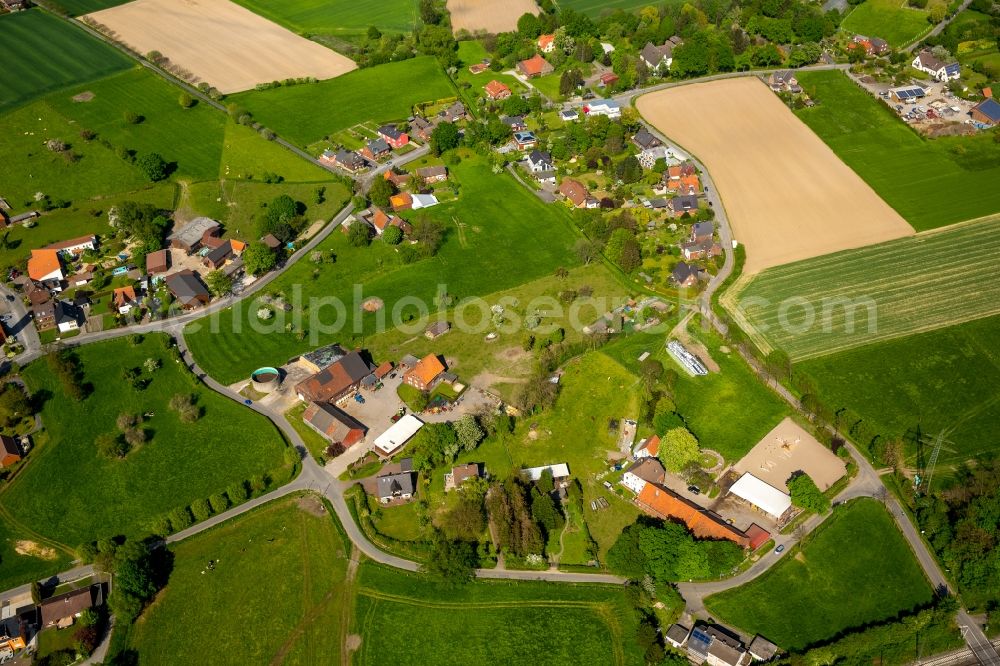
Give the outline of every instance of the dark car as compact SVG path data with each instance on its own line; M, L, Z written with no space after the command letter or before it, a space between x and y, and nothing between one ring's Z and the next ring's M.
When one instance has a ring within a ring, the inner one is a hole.
M692 493L696 495L700 494L700 489L698 486L692 485L688 486L687 490Z
M785 549L785 547L783 544L778 546L775 550L775 553L778 554L782 553Z

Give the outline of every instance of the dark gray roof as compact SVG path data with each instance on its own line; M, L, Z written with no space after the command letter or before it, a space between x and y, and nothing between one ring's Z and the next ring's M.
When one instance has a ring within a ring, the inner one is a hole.
M81 313L78 307L72 303L60 300L55 302L54 307L54 313L56 324L72 322L80 322Z
M660 65L663 59L671 56L672 48L668 48L667 46L661 47L656 46L650 42L647 43L640 53L641 58L650 65L655 67Z
M217 264L222 261L232 253L232 247L231 242L227 241L209 252L205 257L205 261Z
M381 126L378 130L379 134L383 135L390 138L394 140L400 138L403 134L396 126L392 124Z
M302 358L320 369L325 368L346 355L346 352L339 344L336 343L324 346L302 355Z
M698 222L693 225L692 232L696 237L706 236L710 236L714 234L714 223L710 221Z
M681 283L687 280L692 275L697 276L697 270L685 262L681 261L676 265L672 272L672 277L676 282Z
M531 151L528 158L532 163L539 163L552 164L552 157L550 153L536 149Z
M390 147L386 141L380 137L368 142L367 145L368 149L374 154L378 154L390 151Z
M327 403L314 403L317 408L309 423L324 433L330 433L336 438L342 438L350 430L365 430L364 426L348 414L336 407Z
M364 164L363 158L355 153L341 149L336 152L335 157L337 163L342 165L359 166Z
M380 499L385 498L390 498L394 496L407 494L412 495L414 490L413 473L408 471L389 475L381 476L376 479L378 496Z
M524 116L503 116L500 120L506 125L510 127L521 126L525 126L525 120Z
M169 275L165 280L168 288L178 300L184 303L189 303L196 300L209 299L209 294L208 289L192 271L188 270Z
M687 638L690 632L688 628L679 624L672 624L666 632L666 637L681 645Z
M645 129L640 129L633 137L634 142L643 149L647 149L656 147L662 145L660 140Z
M201 241L207 231L218 229L220 225L217 221L206 217L197 217L186 225L175 231L168 236L168 240L177 240L187 246L192 246Z
M777 646L772 642L757 634L750 644L749 650L754 657L761 660L766 661L774 657L778 650Z
M698 207L698 197L695 195L682 195L671 200L673 210L696 210Z

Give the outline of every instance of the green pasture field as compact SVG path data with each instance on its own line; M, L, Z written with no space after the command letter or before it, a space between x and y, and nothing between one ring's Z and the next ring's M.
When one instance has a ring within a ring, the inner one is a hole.
M899 48L914 41L931 29L932 25L928 21L928 12L907 6L905 0L866 0L855 8L842 20L841 29L852 34L859 34L878 37L886 40L892 47Z
M425 577L365 561L360 567L352 633L361 635L361 646L355 657L356 664L460 664L483 663L525 664L642 664L634 639L638 621L624 589L618 586L559 584L528 581L479 581L459 587L434 582Z
M265 140L251 128L230 121L226 123L223 145L223 149L218 176L224 179L238 178L260 180L265 172L277 174L288 182L319 182L331 180L331 172L306 160L277 143Z
M435 58L426 56L354 71L336 78L317 83L283 87L262 91L250 91L231 96L229 100L251 111L255 119L291 141L305 147L333 133L362 122L373 120L378 123L404 119L410 115L414 104L456 96L456 91Z
M131 0L52 0L51 4L55 7L63 10L71 16L78 16L125 4Z
M237 0L239 4L264 17L305 36L320 37L326 35L341 37L364 34L371 25L384 32L409 32L417 23L417 3L413 0L391 0L387 2L374 0L359 0L355 2L331 2L327 0Z
M908 544L883 506L875 500L859 499L837 510L800 545L783 554L782 561L746 585L708 597L704 602L713 616L751 634L759 633L786 650L800 650L815 643L831 639L844 630L895 617L897 613L926 604L933 599L933 593Z
M19 554L16 550L17 542L23 540L33 540L44 548L50 545L44 541L38 541L38 537L29 530L12 526L0 514L0 589L5 590L33 580L41 580L72 567L71 562L73 558L64 551L54 548L51 559Z
M890 438L905 438L909 466L915 467L929 455L929 445L923 445L923 459L918 454L921 447L914 441L919 434L932 439L944 430L947 443L941 452L938 466L960 464L982 454L990 454L997 450L996 432L1000 431L1000 397L996 388L1000 383L1000 315L946 328L887 341L799 363L795 370L813 379L826 405L834 411L846 406L864 419L875 432Z
M275 501L206 532L171 546L176 559L166 587L130 631L129 647L138 652L141 664L212 663L339 663L343 637L340 627L350 592L345 585L348 545L335 520L313 495ZM215 560L214 570L206 568L209 560Z
M863 91L839 71L800 72L799 82L817 103L815 107L798 110L796 114L849 166L918 231L935 228L1000 212L1000 158L991 133L982 132L975 135L926 139L919 136L896 116L890 108Z
M310 221L329 220L342 208L349 197L349 193L343 185L335 182L317 183L292 183L270 184L241 180L225 180L221 181L203 181L186 187L186 194L179 208L190 216L205 215L222 222L228 233L234 237L252 240L256 239L257 227L254 216L259 216L263 209L262 205L270 202L277 196L286 194L306 205L304 216ZM314 204L314 197L319 186L326 187L325 200L322 204Z
M264 324L256 318L257 306L250 302L189 325L184 334L203 370L227 384L238 380L263 363L279 365L317 345L336 341L364 346L364 336L374 332L380 316L391 326L393 306L405 296L414 296L431 306L440 284L456 299L495 293L552 273L559 266L572 267L579 262L571 250L574 239L565 209L545 205L507 176L494 174L482 159L465 151L461 164L450 166L452 177L460 185L459 199L427 209L425 214L446 224L446 240L435 257L403 265L395 249L377 241L367 248L352 248L343 233L335 232L319 247L334 253L337 261L318 266L306 261L295 264L268 288L283 292L296 309L288 315L283 314ZM333 326L344 320L333 306L324 306L313 313L303 311L311 297L337 297L345 304L346 327ZM379 313L361 313L361 304L369 297L380 297L385 305ZM316 340L299 339L296 331L314 329ZM399 314L416 313L415 308L399 308ZM423 211L409 211L403 215L413 219ZM355 284L359 284L360 298L355 298Z
M40 9L34 9L0 16L0 32L4 38L4 64L0 71L0 111L43 95L48 92L82 82L96 79L131 67L133 63L128 57L78 28Z
M597 17L605 13L609 13L615 10L620 10L628 12L639 9L646 6L650 6L649 0L559 0L556 4L561 9L570 9L588 14L592 17ZM672 0L668 4L682 4L682 3Z
M765 340L768 346L784 349L793 360L803 360L1000 313L1000 264L987 258L1000 254L1000 214L985 220L772 268L758 274L736 298L723 298L727 306L734 301L746 305L741 310L756 338Z
M32 453L31 461L1 495L4 511L15 526L23 525L72 548L88 540L123 534L134 536L148 530L155 519L177 507L225 490L228 485L264 473L287 474L282 455L286 445L281 435L268 420L196 383L191 374L174 361L164 346L165 335L149 335L136 347L124 339L83 346L76 351L83 367L84 381L93 391L82 403L67 399L60 384L43 359L28 366L22 373L32 392L44 403L41 416L50 440ZM116 417L121 413L152 414L142 424L148 440L122 460L108 460L97 453L94 440L103 433L117 432ZM167 407L172 395L193 394L204 413L196 423L185 424ZM147 358L159 359L163 366L151 374L141 371L151 383L142 391L127 387L120 376L124 368L142 367Z

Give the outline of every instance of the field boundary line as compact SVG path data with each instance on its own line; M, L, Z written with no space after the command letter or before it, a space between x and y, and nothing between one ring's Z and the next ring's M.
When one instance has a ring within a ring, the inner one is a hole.
M991 214L953 223L942 227L920 231L913 236L916 238L923 238L967 227L991 222L1000 221L1000 212Z
M416 599L416 598L379 591L369 587L358 587L358 594L381 601L387 601L428 608L435 608L456 610L461 609L476 609L505 608L509 609L530 607L543 608L579 608L598 612L608 603L567 600L535 600L487 602L483 601L455 602Z

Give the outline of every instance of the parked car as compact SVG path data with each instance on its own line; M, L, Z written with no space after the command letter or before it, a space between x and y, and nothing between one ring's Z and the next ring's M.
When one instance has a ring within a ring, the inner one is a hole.
M686 489L690 492L696 495L700 495L700 490L699 486L691 485Z
M364 397L360 394L355 394L354 398L356 402L360 404L364 404L366 402L365 401Z
M785 547L783 544L778 546L775 550L775 553L778 554L782 553L785 549Z

